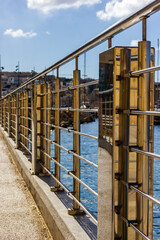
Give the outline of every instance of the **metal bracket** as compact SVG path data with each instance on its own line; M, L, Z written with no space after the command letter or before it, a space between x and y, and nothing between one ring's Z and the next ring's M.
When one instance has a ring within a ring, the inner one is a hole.
M119 181L121 180L121 174L119 173L115 173L115 179Z
M115 212L118 216L120 213L121 206L115 206Z
M136 220L128 220L128 226L129 228L131 223L132 224L135 226L139 225L138 224Z
M131 185L135 187L138 187L138 183L135 182L131 183L132 182L128 183L128 186L130 190L131 188L130 187Z
M116 114L120 114L124 111L122 109L118 108L116 110Z
M73 171L68 171L68 174L71 173L75 175L75 172Z
M116 81L121 81L122 79L121 75L116 75Z
M123 143L119 140L116 140L115 142L115 146L119 146Z

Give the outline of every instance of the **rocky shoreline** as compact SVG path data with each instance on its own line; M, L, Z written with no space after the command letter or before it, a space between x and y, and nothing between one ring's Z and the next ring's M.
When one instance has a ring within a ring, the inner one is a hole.
M73 126L73 114L75 113L71 112L62 112L60 116L60 126L63 127L69 127ZM80 124L93 122L98 117L97 113L90 113L82 112L84 113L80 113ZM55 119L54 114L51 114L51 122L55 122Z

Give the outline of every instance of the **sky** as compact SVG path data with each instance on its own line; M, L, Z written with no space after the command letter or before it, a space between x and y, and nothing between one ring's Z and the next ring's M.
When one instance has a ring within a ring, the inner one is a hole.
M1 64L4 68L4 71L15 71L15 67L19 61L20 67L20 71L30 71L34 70L40 72L47 68L79 47L115 23L122 18L153 1L151 0L92 0L0 0L1 11L0 16L0 46ZM138 24L123 32L113 38L113 46L137 45L138 40L141 40L141 23ZM88 77L98 78L98 57L99 53L105 51L108 45L106 41L103 44L92 50L86 53L86 73ZM156 54L157 52L157 39L160 38L160 29L158 26L158 22L160 22L160 11L150 17L147 21L148 30L147 39L152 42L152 46L156 48ZM74 61L60 68L60 75L70 77L74 68ZM79 67L83 76L84 72L84 54L79 59Z

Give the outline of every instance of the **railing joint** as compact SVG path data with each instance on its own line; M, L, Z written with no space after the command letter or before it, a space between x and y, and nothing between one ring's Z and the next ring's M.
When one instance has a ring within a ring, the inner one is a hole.
M120 114L123 113L123 110L119 108L116 108L116 114Z
M59 187L57 187L51 186L50 189L51 192L63 192L65 190L63 188Z
M128 220L128 226L129 228L131 223L132 224L135 226L139 225L138 224L136 220Z
M83 210L75 209L68 209L68 214L73 216L78 215L85 215L85 212Z
M116 75L116 81L121 81L122 80L122 76L120 75Z
M116 146L120 146L122 143L122 141L118 140L116 140L115 143Z
M73 171L68 171L68 175L69 174L71 173L75 175L75 172Z
M132 190L131 187L132 186L136 187L140 187L140 184L139 184L135 182L132 182L128 183L128 186L130 190Z

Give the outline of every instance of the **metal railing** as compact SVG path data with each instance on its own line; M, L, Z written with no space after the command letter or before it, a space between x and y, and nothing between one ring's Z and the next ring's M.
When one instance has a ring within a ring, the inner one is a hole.
M153 136L147 135L149 127L153 134L153 116L159 116L160 113L154 111L152 101L143 107L141 100L137 104L137 109L132 109L130 105L130 100L131 84L133 79L137 79L135 88L142 100L147 103L148 96L140 86L141 83L148 92L150 88L147 84L149 73L159 70L160 66L154 67L147 66L144 57L146 50L146 18L159 10L160 6L160 1L156 0L134 14L112 26L96 37L75 51L42 72L33 77L16 89L5 96L1 98L1 125L8 134L16 143L16 148L21 149L32 163L32 170L33 174L39 174L42 176L51 176L54 180L54 187L51 188L52 191L60 191L64 190L73 199L73 208L67 212L72 215L80 214L84 212L88 215L97 226L98 223L96 217L82 204L80 196L80 185L82 185L91 193L96 197L99 197L98 193L84 182L80 176L80 162L82 161L98 170L98 165L90 159L83 157L80 153L80 136L92 139L99 142L102 139L110 145L114 156L112 162L112 182L107 184L112 185L112 193L110 197L112 202L112 214L111 238L128 239L128 228L131 227L136 233L136 239L140 239L141 236L146 239L151 239L148 224L148 216L145 220L146 215L145 208L149 210L148 200L160 205L159 201L150 196L148 191L149 181L148 169L146 169L146 163L148 163L148 159L156 158L160 159L159 155L153 153L148 150L153 150ZM120 61L120 74L115 73L115 81L119 82L116 87L114 84L104 89L100 87L99 96L99 109L92 108L84 109L80 108L80 93L81 89L94 85L100 84L99 80L84 83L80 83L80 72L78 69L78 57L83 53L87 51L108 39L108 46L111 47L111 39L117 34L134 25L139 21L143 21L143 41L139 43L139 53L137 49L137 56L143 62L142 67L135 71L131 71L130 67L131 55L131 49L127 48L121 49L120 57L115 60ZM94 114L98 113L99 117L99 137L88 134L80 131L80 114ZM73 73L73 85L63 89L60 88L60 76L59 71L60 67L73 59L75 59L75 69ZM135 126L137 131L143 128L146 129L136 138L136 145L132 146L129 139L130 133L130 122L131 116L136 116ZM136 181L132 184L129 179L129 169L131 162L128 155L133 152L138 156L133 160L137 163L136 171ZM129 220L129 201L130 203L129 191L136 192L136 219ZM61 144L60 135L61 131L71 133L73 141L73 149L71 150ZM66 152L72 157L73 163L73 167L72 171L61 163L61 150ZM61 94L71 91L73 99L72 107L63 107L61 104ZM73 179L72 192L67 188L64 182L61 181L61 168ZM62 126L61 119L63 112L71 114L72 120L72 128ZM54 86L52 82L46 81L46 75L55 69L57 70ZM118 101L119 108L116 109L115 97L118 93L120 97ZM51 146L54 145L54 157L51 153ZM51 134L51 130L54 130L54 140ZM115 177L118 182L118 187L115 186ZM54 169L51 169L51 163L54 164ZM146 173L147 179L142 178ZM117 193L117 200L114 199ZM117 192L115 195L115 188ZM142 214L143 209L144 217Z

